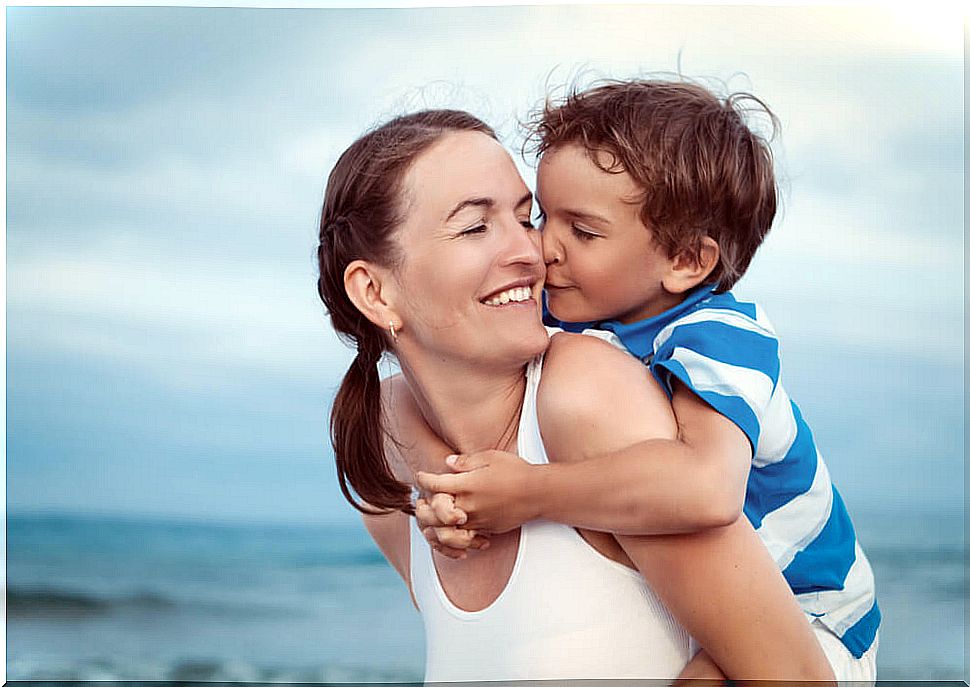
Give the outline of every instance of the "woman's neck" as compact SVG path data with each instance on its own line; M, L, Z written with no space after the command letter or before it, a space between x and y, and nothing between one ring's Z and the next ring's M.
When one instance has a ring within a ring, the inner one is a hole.
M524 366L510 367L502 371L484 370L479 366L465 366L437 361L408 361L400 359L401 370L428 426L450 447L460 454L492 449L508 450L516 436L525 390Z

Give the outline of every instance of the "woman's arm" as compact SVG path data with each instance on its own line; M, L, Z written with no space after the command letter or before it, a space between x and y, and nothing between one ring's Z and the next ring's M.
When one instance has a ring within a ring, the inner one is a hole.
M409 567L410 551L408 515L400 511L394 511L383 515L362 515L364 524L372 538L388 561L395 569L410 590L410 571Z
M660 536L616 536L619 542L658 596L730 679L833 680L830 666L783 576L748 521L742 517L733 524L696 533ZM547 354L538 399L540 426L549 458L605 455L636 442L674 437L676 428L667 398L638 361L594 338L556 335Z

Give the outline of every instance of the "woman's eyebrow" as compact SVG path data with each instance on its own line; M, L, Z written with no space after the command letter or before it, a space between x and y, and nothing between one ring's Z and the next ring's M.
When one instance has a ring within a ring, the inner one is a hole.
M496 203L493 198L484 197L468 198L462 201L455 206L447 216L446 221L450 220L463 210L469 207L475 207L492 208ZM520 198L514 207L517 209L527 204L531 205L533 194L528 192Z
M457 204L448 215L446 221L450 220L461 211L468 207L479 207L490 208L495 205L494 199L485 197L477 197L464 200Z

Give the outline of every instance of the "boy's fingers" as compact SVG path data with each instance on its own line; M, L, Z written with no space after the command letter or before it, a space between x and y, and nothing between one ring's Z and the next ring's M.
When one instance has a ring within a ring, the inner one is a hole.
M483 550L487 549L490 545L488 537L484 535L476 533L471 542L469 548L477 550Z
M415 514L419 527L423 532L426 527L436 527L444 525L436 516L429 503L423 499L419 499L415 505Z
M434 515L442 525L452 526L464 524L467 520L467 515L460 509L456 507L454 497L448 493L436 493L432 495L429 503Z
M438 552L452 559L459 560L465 560L467 557L467 551L462 549L456 549L441 545Z
M430 491L427 485L427 482L432 473L428 473L421 471L415 472L415 481L418 487L424 495Z
M479 454L456 454L447 456L445 461L448 466L456 472L465 472L474 470L489 465L483 456L480 452Z
M422 533L429 544L434 551L446 557L454 559L463 559L467 557L467 552L463 549L454 548L443 544L438 540L436 529L432 527L422 529Z
M427 493L445 492L454 494L457 493L457 488L460 482L456 480L458 475L439 474L424 472L418 472L415 476L416 481L421 489Z
M469 548L476 533L470 530L464 530L453 527L438 527L434 529L437 540L444 546L463 550Z

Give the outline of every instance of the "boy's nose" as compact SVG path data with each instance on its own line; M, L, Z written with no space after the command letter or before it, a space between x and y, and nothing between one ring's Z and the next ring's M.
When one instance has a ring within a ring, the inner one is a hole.
M544 231L542 235L542 244L543 258L546 265L559 264L563 263L563 254L561 246L549 232Z

